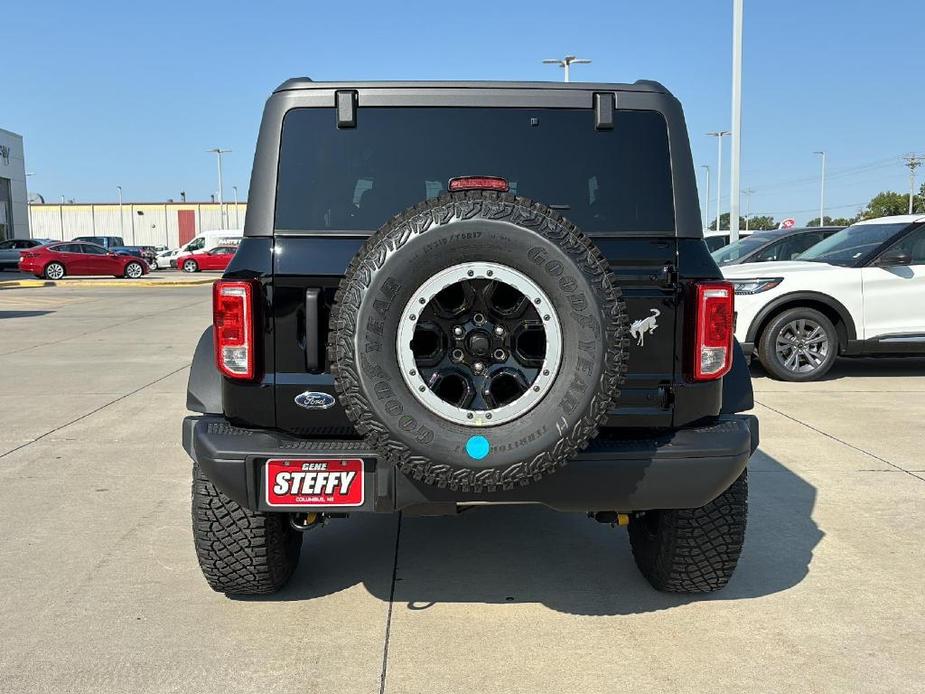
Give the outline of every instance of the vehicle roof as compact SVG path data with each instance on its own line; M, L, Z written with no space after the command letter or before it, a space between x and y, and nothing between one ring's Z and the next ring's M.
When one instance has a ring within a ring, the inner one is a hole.
M925 215L919 214L906 214L904 215L896 215L863 220L854 223L857 225L861 225L879 223L905 223L909 224L919 222L925 222Z
M602 83L547 81L413 81L314 81L308 77L296 77L287 80L277 87L274 92L317 89L361 89L365 88L384 89L410 88L499 89L576 90L627 91L639 92L669 93L665 87L656 81L648 80L638 80L633 83Z
M765 237L780 238L788 235L800 233L805 233L817 231L838 231L845 227L828 225L821 227L801 227L781 228L766 230L757 230L752 232L751 236L756 237Z

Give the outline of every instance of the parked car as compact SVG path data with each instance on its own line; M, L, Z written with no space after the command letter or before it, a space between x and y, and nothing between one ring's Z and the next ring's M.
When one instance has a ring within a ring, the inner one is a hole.
M108 249L120 255L132 255L143 259L151 270L157 269L157 257L151 246L119 246Z
M197 253L186 253L177 257L177 266L186 272L195 272L203 270L219 270L224 271L227 267L237 250L238 246L218 246L208 251Z
M837 356L906 355L925 353L925 215L903 215L862 221L840 231L811 247L792 261L725 266L721 271L736 287L736 335L747 355L756 354L770 375L781 380L804 381L819 379L831 368Z
M757 232L712 252L713 258L719 266L756 262L768 262L793 259L814 245L844 228L836 226L815 227L780 229Z
M187 253L202 253L218 246L230 246L239 244L243 234L243 230L218 230L204 232L176 249L162 252L158 256L158 261L161 266L179 267L177 260L178 256Z
M32 248L52 242L52 239L8 239L10 240L0 241L0 271L11 269L17 269L21 251Z
M704 230L704 241L711 252L728 245L730 242L730 231L726 230ZM748 236L753 232L746 230L740 230L739 237L741 239Z
M186 403L196 413L183 422L182 442L193 461L192 530L201 570L212 589L231 594L265 594L279 590L294 573L301 551L336 550L331 543L303 543L300 532L348 514L450 515L478 507L533 503L626 527L635 562L655 589L686 593L715 591L727 584L740 555L747 523L747 461L759 442L749 373L733 339L733 288L723 278L704 245L688 137L680 102L657 82L619 84L467 82L325 83L296 78L270 96L259 131L245 235L224 276L213 284L213 323L195 347Z
M21 251L19 266L21 271L28 272L47 279L57 280L69 275L109 275L134 279L148 273L147 264L141 259L132 255L121 255L111 252L97 244L72 242L57 242Z
M103 247L108 250L117 247L122 247L125 245L122 237L116 236L79 236L72 239L71 241L92 243Z

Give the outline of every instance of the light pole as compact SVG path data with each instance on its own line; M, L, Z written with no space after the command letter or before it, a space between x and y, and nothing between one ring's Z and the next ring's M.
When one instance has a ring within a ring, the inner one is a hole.
M742 192L745 197L745 207L744 211L745 223L745 231L748 232L749 230L749 220L750 200L751 196L754 192L753 188L748 188L742 191Z
M701 168L706 169L707 178L706 187L706 194L704 199L703 212L703 228L707 230L708 226L707 221L710 196L711 180L711 169L709 165L701 165Z
M230 153L231 149L222 149L217 147L206 151L217 154L217 163L219 190L220 217L221 229L226 229L223 199L223 186L222 163L222 155L225 153Z
M716 231L720 230L721 207L722 163L723 137L731 133L730 131L720 130L706 133L710 136L716 137L718 142L717 180L716 215Z
M238 191L237 186L233 186L234 198L235 220L235 230L240 229L239 217L238 196Z
M578 58L572 55L568 55L561 59L545 59L541 62L545 64L554 64L563 68L564 72L564 82L570 82L570 64L588 64L592 62L590 59Z
M820 206L819 225L820 227L824 226L824 205L825 183L826 153L825 151L815 151L814 154L821 156L821 172L820 195Z
M28 217L29 235L31 238L34 234L34 230L32 210L32 205L33 203L28 193L28 179L36 174L33 172L25 172L26 180L26 193L28 209Z
M732 103L731 126L732 131L731 152L730 213L730 242L736 242L739 237L739 199L740 177L741 139L741 104L743 21L743 0L733 0L733 45L732 68Z
M120 228L120 236L124 238L124 227L123 204L123 190L121 185L117 185L116 187L118 191L119 201Z

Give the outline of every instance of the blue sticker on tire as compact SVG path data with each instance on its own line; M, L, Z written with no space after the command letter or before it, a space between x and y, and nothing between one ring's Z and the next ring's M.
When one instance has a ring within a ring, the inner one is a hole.
M469 456L476 460L480 460L484 458L489 454L490 446L489 441L483 436L478 435L470 437L466 444L466 451Z

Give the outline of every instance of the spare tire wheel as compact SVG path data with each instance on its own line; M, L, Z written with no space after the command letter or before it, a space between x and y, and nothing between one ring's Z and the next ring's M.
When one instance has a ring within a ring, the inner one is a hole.
M604 258L586 235L545 205L509 194L485 190L446 194L395 216L370 238L351 263L337 293L329 330L329 357L340 400L361 435L406 475L429 484L464 491L488 491L526 484L560 468L592 439L618 392L627 360L625 305Z

